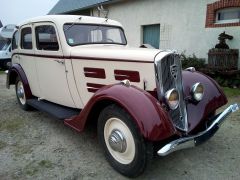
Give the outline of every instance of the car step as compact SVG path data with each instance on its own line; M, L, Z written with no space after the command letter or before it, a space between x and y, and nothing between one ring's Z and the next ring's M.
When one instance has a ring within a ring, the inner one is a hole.
M45 112L54 117L58 119L62 120L73 117L74 116L79 115L80 111L79 109L76 109L63 106L43 100L40 101L36 98L32 98L34 99L29 99L27 100L27 104L41 111Z

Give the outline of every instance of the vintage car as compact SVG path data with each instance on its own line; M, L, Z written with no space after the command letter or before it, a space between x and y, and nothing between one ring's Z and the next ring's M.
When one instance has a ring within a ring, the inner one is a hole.
M109 19L83 16L63 15L48 15L31 19L19 25L18 30L14 33L12 43L12 62L7 75L7 88L15 84L18 103L22 109L27 110L31 107L44 111L64 121L64 123L77 131L82 132L87 123L96 124L99 140L108 161L117 171L128 177L135 177L143 172L151 156L155 153L162 157L177 150L201 144L213 136L227 116L238 109L237 103L230 105L220 114L216 114L216 110L227 103L226 97L221 89L213 79L197 71L192 67L182 71L179 55L173 51L165 51L157 49L139 48L129 48L121 23Z

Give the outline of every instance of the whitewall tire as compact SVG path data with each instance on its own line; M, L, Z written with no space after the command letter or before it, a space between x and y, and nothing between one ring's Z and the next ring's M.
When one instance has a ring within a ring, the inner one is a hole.
M110 105L103 110L100 114L98 121L98 135L100 143L103 147L106 158L113 167L115 169L122 174L129 177L135 177L141 174L144 170L146 166L149 159L151 159L152 153L152 146L148 145L151 143L146 142L140 133L138 128L136 124L128 113L122 108L116 105Z
M18 103L23 110L29 110L30 108L28 104L27 105L27 100L24 87L22 80L19 78L17 78L15 85L16 94Z

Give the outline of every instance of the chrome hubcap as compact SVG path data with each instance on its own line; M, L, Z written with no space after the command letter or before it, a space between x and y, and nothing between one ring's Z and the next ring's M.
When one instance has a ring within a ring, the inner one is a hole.
M24 91L22 87L19 87L17 91L18 97L20 98L24 98Z
M26 100L25 93L23 85L21 81L19 81L17 85L17 96L22 105L25 105L26 104Z
M123 121L118 118L114 117L107 119L105 126L104 127L104 139L108 150L112 157L117 161L122 164L130 164L134 159L136 151L135 146L135 142L131 131L128 127Z
M120 131L116 129L114 129L111 133L108 139L110 147L115 151L122 153L126 151L127 145L126 140L124 136L121 131Z

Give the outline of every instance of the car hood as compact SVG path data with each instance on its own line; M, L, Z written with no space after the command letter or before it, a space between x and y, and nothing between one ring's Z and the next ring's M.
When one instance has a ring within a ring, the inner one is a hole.
M82 45L84 46L80 46L72 47L71 50L70 54L72 58L76 58L78 57L83 58L104 59L115 59L125 61L130 61L128 60L135 61L143 61L154 62L155 55L156 56L160 51L159 49L155 49L137 48L130 48L126 46L110 45Z

